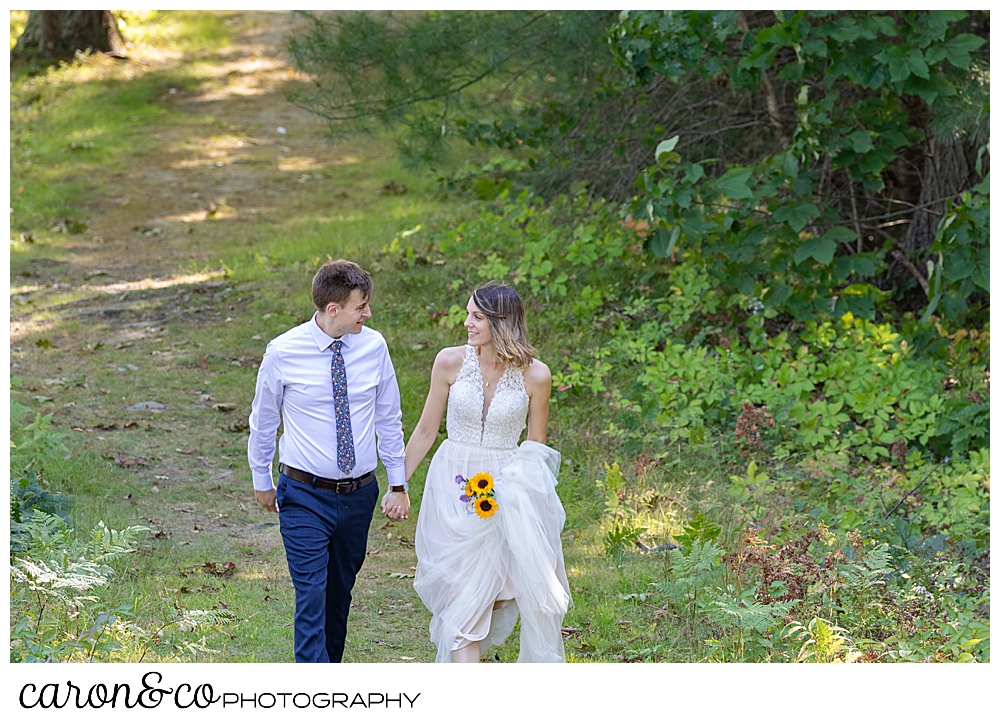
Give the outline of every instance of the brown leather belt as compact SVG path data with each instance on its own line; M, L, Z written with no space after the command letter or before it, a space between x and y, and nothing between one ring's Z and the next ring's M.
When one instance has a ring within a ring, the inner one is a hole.
M351 493L375 481L376 477L374 471L370 472L358 477L338 480L319 477L280 463L278 471L291 479L319 488L329 489L342 494Z

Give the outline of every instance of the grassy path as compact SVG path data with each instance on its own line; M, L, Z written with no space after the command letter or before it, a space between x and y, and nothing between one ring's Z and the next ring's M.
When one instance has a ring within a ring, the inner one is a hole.
M150 624L171 607L232 609L239 620L231 635L207 639L213 661L290 661L292 593L275 519L255 507L245 458L246 422L258 362L267 340L309 315L308 282L325 254L357 256L361 246L374 251L434 205L394 163L390 151L378 144L327 145L316 119L287 102L284 94L302 85L279 51L294 21L282 13L220 13L210 26L193 14L164 13L157 24L188 44L157 42L133 49L129 63L94 57L14 87L14 229L11 250L11 371L19 398L69 433L73 457L52 473L76 498L75 521L82 528L102 519L112 526L147 524L155 537L124 583L139 602L140 619ZM411 588L413 520L397 525L376 517L371 528L369 558L358 581L348 659L381 661L434 658L425 634L428 617ZM381 192L390 180L411 187L405 196ZM163 407L136 410L145 401Z

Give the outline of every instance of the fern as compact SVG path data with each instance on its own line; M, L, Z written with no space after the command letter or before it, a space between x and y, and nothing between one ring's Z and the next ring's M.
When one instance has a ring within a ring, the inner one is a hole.
M714 619L721 624L723 628L735 628L741 636L745 637L752 632L763 635L778 628L782 623L781 618L787 615L792 605L792 602L773 602L765 604L756 601L736 600L726 597L714 601L715 614Z
M683 553L677 550L670 551L671 573L674 579L657 584L656 588L667 597L668 602L675 606L690 606L697 598L698 590L713 591L721 584L722 573L721 558L724 550L713 542L694 539Z

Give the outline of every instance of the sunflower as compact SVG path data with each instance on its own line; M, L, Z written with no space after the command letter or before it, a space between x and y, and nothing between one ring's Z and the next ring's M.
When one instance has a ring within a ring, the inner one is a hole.
M466 497L473 498L477 496L477 491L472 485L471 481L467 481L464 490Z
M495 498L489 497L481 497L475 501L474 505L476 514L484 519L491 517L499 508Z
M481 496L489 494L493 490L494 484L492 476L486 472L482 472L473 476L468 483L472 488L477 496Z

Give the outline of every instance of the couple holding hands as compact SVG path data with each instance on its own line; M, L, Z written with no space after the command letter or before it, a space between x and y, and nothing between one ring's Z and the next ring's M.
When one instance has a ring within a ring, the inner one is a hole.
M479 662L482 651L505 640L521 617L519 662L564 662L561 622L570 602L560 538L566 516L554 489L561 455L545 445L551 377L528 341L523 304L513 287L492 283L475 290L467 304L467 344L440 350L433 364L430 389L419 421L404 449L398 385L384 337L364 324L370 316L371 276L353 262L338 260L323 264L312 281L312 298L317 310L313 318L270 341L260 365L250 420L248 455L257 501L267 510L277 513L291 577L295 588L294 649L296 662L341 662L353 584L365 558L368 531L379 494L374 472L379 458L387 471L388 489L381 502L382 513L392 520L406 519L409 512L408 481L435 442L442 416L446 415L447 435L430 462L417 522L415 590L432 614L430 637L437 647L436 662ZM279 445L280 475L275 489L271 471L277 428L285 424ZM517 445L527 417L527 441Z

